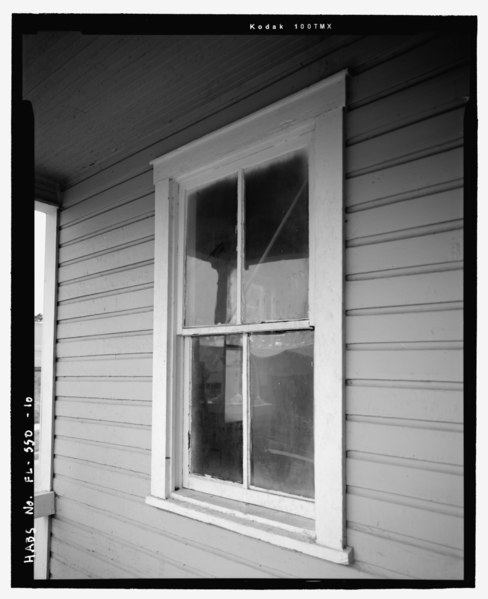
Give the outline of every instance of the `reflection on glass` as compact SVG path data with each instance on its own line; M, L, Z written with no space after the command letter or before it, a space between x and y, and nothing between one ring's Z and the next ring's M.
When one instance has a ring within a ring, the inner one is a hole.
M242 337L238 335L197 337L192 339L192 380L191 403L191 473L207 475L217 478L242 483L242 427L243 411L242 388Z
M237 175L228 178L206 186L190 193L187 200L186 282L185 311L185 325L190 326L209 325L235 322L235 310L237 294L236 286L237 248Z
M306 318L308 314L308 170L306 153L302 151L292 153L245 172L245 245L243 283L243 318L246 323Z
M250 382L251 416L251 484L257 487L310 498L314 497L313 400L313 331L298 331L297 332L257 334L250 335Z

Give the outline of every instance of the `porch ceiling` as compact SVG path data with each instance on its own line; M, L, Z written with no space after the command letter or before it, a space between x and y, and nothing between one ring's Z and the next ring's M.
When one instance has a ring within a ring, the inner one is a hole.
M319 60L335 47L342 46L353 38L306 35L275 36L87 35L76 32L45 32L23 35L23 98L32 102L35 121L36 173L56 181L64 188L83 180L130 155L186 128L228 105L235 103L300 69Z

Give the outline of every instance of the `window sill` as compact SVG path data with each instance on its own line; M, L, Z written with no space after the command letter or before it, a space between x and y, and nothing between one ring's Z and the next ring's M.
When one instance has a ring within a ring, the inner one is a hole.
M313 520L232 500L224 499L213 495L185 489L172 493L168 499L163 499L150 495L146 497L146 503L157 508L220 527L288 549L294 550L311 556L338 564L347 565L352 562L352 548L346 548L342 550L319 545L315 542L314 525Z

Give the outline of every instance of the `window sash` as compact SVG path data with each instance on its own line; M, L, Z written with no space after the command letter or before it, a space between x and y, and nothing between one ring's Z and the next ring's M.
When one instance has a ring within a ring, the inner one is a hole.
M290 323L290 327L301 326L294 323L302 323L304 328L308 326L309 318L297 319L270 320L262 323L243 323L243 287L245 214L244 189L244 171L273 160L290 153L302 150L306 151L308 163L308 181L310 186L311 169L310 164L311 144L311 132L308 130L302 135L276 139L273 143L269 142L259 151L254 151L248 156L239 158L219 168L209 166L190 177L180 179L174 194L177 198L178 240L177 267L177 284L178 292L176 318L176 335L198 334L215 329L239 332L245 330L253 331L282 330L283 323ZM186 289L186 268L187 234L186 228L188 195L196 190L233 175L237 174L237 273L236 324L189 325L185 323ZM309 224L308 283L308 312L311 313L311 257L310 222ZM310 188L309 190L309 217L310 221ZM233 327L246 327L238 330ZM273 328L266 328L269 323ZM258 327L252 329L247 327Z
M217 174L214 169L209 169L180 185L178 192L179 243L178 264L179 279L178 322L177 336L182 340L184 361L182 387L184 399L183 462L182 485L187 488L276 509L311 518L315 515L313 499L299 498L273 490L253 488L250 484L250 397L248 397L249 333L278 332L302 330L313 330L308 319L277 320L257 323L243 323L243 288L245 214L244 197L244 171L264 163L299 150L305 150L307 154L308 172L308 181L310 181L309 134L294 139L284 141L220 169ZM229 334L243 334L243 356L242 379L243 413L243 483L235 483L190 473L190 437L191 425L190 421L191 407L191 341L188 337ZM213 324L205 326L193 326L185 324L184 308L186 301L186 271L185 266L187 249L186 228L188 195L194 191L228 177L237 173L237 279L236 324ZM308 305L310 310L310 286L308 286ZM311 278L309 258L308 262L309 282Z
M184 362L182 383L183 389L183 415L184 435L182 486L194 490L221 496L226 498L254 504L282 511L309 518L313 518L315 512L314 499L300 497L274 490L264 489L251 485L250 478L250 398L248 393L249 371L249 334L243 334L242 382L243 410L243 483L232 482L190 472L190 463L191 441L190 437L191 425L191 362L192 358L191 337L182 337Z

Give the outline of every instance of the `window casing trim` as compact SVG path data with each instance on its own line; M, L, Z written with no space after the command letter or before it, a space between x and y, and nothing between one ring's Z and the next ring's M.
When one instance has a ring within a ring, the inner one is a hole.
M175 491L182 486L182 466L183 426L181 410L176 410L175 397L181 397L182 376L175 376L178 364L183 364L182 345L176 338L177 322L182 322L176 312L181 309L181 284L177 258L183 249L177 245L183 218L178 218L178 184L201 180L202 174L214 165L216 171L224 172L243 159L251 147L261 149L270 143L287 145L290 140L301 136L310 137L310 194L309 279L310 307L309 324L315 328L315 364L327 364L327 368L317 367L314 373L314 429L321 432L315 435L315 468L322 476L315 476L315 544L331 551L331 561L348 564L350 553L345 541L344 412L343 337L343 108L345 104L346 71L342 72L231 125L153 161L156 196L155 226L156 230L154 304L153 411L151 496L146 501L158 507L174 511ZM185 327L179 334L191 335L191 330ZM197 509L192 517L199 517Z

